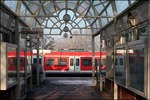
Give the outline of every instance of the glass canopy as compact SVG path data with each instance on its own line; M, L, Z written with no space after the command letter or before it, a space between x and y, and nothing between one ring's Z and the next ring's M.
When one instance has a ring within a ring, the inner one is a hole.
M22 19L28 26L32 28L35 27L40 27L44 28L44 34L57 35L59 35L67 33L72 34L87 34L83 32L85 31L83 30L91 29L91 33L93 34L99 30L111 21L113 20L115 7L116 9L118 14L125 10L125 9L133 4L136 0L127 0L121 1L115 0L117 1L109 0L3 0L4 4L6 5Z

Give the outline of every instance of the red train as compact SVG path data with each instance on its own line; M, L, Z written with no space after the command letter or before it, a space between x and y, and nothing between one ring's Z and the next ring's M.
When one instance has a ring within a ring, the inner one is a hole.
M42 65L42 67L46 73L52 73L63 72L83 73L91 73L92 71L92 53L90 52L49 52L51 53L46 53L42 56L40 56L40 62ZM8 70L11 71L17 70L16 69L16 64L17 62L16 57L16 53L9 52L8 55ZM26 64L28 65L30 60L31 54L32 53L27 52L26 57L25 56L25 52L21 52L20 55L20 70L23 71L24 71L25 65ZM106 57L106 53L104 52L96 52L95 55L95 70L98 70L96 69L99 64L100 55L101 53L101 70L103 70L104 71L106 67L105 68L104 62ZM33 55L32 59L32 63L36 63L36 53L33 53L32 56ZM32 67L28 66L27 67L27 69L30 69ZM28 60L25 60L26 59Z
M44 59L44 68L47 73L50 72L78 72L86 73L87 72L92 72L92 53L90 52L53 52L45 54ZM100 57L100 52L96 52L95 54L95 71L97 67L96 66L98 66L99 61ZM101 66L101 70L105 70L105 65L103 65L103 63L106 57L106 53L105 52L101 52L101 57L102 61Z

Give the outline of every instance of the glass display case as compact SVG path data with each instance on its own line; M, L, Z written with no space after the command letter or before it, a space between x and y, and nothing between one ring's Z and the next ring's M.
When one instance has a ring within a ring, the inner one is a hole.
M17 79L17 74L16 67L17 69L16 65L17 66L16 54L16 50L17 46L12 44L4 43L6 42L1 42L0 45L0 63L1 61L0 66L0 90L8 90L6 89L12 86L16 83Z
M137 45L133 47L130 47L128 51L129 59L129 86L136 89L141 91L144 92L144 45Z
M124 48L117 48L116 51L116 55L115 59L116 57L115 62L115 78L118 83L122 85L125 85L126 79L126 70L125 61L125 57L126 49Z

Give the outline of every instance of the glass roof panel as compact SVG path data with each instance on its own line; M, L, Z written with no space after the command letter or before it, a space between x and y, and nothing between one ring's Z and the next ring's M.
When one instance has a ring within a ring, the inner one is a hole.
M108 16L113 16L113 11L111 3L109 0L25 0L21 1L20 15L24 17L21 17L21 19L25 21L28 25L31 24L31 18L32 16L36 16L33 21L32 26L38 25L38 21L47 28L47 25L50 30L51 33L51 27L61 27L59 28L62 32L66 24L70 29L70 26L73 30L73 28L77 29L76 28L90 27L92 23L93 25L91 26L95 27L100 28L105 25L110 21L113 19L111 18L97 18L95 17L99 15L102 16L106 16L106 10ZM128 7L129 6L128 1L132 2L131 3L131 4L137 0L129 0L123 1L115 0L117 11L118 14ZM3 0L6 2L4 2L11 10L15 12L18 0ZM70 18L68 22L66 23L64 19L64 15L66 14L68 14ZM110 4L102 14L101 13L105 7L109 2ZM84 18L84 16L87 17L89 16L89 18ZM23 15L29 15L28 17L27 17ZM29 9L29 10L27 9L28 7ZM31 14L31 17L29 17L30 16ZM89 7L90 5L90 9Z
M68 1L68 8L70 8L74 9L75 8L75 4L78 2L76 0L74 1Z
M103 5L98 5L95 7L98 13L100 13L103 9L104 8Z
M65 8L65 2L63 1L55 1L57 2L56 5L60 8Z
M92 2L94 3L92 4L96 5L100 3L100 1L96 0Z
M15 12L17 4L17 1L15 0L5 0L4 2L6 6L7 4L8 8L9 8L13 11Z
M118 15L120 13L124 10L129 6L128 1L128 0L121 1L117 0L116 2L115 0L117 11Z
M108 23L107 18L101 18L102 22L102 26L104 26ZM102 16L106 16L106 12L104 11L102 14Z
M25 13L25 9L26 9L23 3L21 3L20 14L21 15L23 15Z
M130 0L131 2L131 4L135 2L137 0Z

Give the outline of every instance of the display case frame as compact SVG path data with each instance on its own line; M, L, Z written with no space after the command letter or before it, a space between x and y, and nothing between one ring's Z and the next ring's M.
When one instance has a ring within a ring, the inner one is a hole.
M0 60L1 64L0 62L0 90L6 90L11 87L15 85L16 83L17 85L17 80L10 84L8 84L8 49L7 51L8 47L15 48L16 50L17 46L16 45L3 42L0 42L0 56L1 54L0 58L1 62Z

